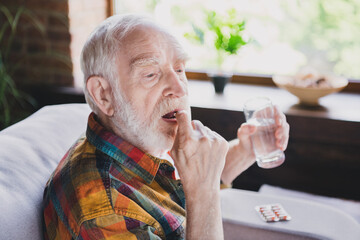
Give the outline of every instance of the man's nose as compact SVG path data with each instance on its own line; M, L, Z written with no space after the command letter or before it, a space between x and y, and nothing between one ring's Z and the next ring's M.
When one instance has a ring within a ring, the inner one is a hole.
M183 97L187 92L187 83L186 75L185 77L184 75L182 80L179 75L176 71L172 70L166 74L166 75L164 80L166 81L166 85L164 91L163 90L163 95L166 97Z

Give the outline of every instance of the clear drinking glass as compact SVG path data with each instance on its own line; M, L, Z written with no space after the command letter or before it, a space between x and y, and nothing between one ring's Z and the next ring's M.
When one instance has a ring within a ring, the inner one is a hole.
M285 158L283 151L279 149L276 145L276 141L275 134L276 126L274 114L274 109L272 103L269 98L263 97L258 97L247 100L244 105L244 111L246 122L256 126L256 131L251 137L254 152L256 157L256 161L259 167L264 168L272 168L276 167L280 165L284 162Z

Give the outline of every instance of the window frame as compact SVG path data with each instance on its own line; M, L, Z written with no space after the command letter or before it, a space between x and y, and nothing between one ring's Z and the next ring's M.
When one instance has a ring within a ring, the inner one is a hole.
M275 83L272 80L272 76L270 75L254 74L247 73L249 74L233 74L231 82L233 83L244 84L249 84L265 86L269 86L276 87ZM187 71L186 69L186 75L189 80L195 79L194 80L210 81L210 80L206 72L199 70L188 69ZM343 92L360 93L360 81L358 80L353 79L349 79L349 84L341 91Z

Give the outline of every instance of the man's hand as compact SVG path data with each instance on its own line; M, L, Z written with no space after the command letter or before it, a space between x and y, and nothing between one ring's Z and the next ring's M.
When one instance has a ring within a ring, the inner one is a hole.
M225 163L225 159L228 149L228 142L217 133L204 126L200 121L195 120L191 122L186 111L181 111L176 114L176 118L178 123L178 130L171 153L176 167L178 171L183 184L185 193L188 191L199 191L199 185L201 188L214 189L218 189L221 174Z
M226 157L226 161L223 172L221 178L224 184L230 185L235 178L248 168L255 162L255 158L250 137L256 130L256 126L247 123L243 123L238 130L237 135L237 139L230 141L230 148ZM283 152L286 148L288 143L289 135L289 125L286 121L285 115L281 112L277 106L274 106L274 111L276 126L275 136L277 145Z
M176 114L176 118L178 123L178 128L171 154L181 179L183 185L186 201L187 224L186 229L186 239L223 239L223 234L220 204L220 188L219 186L220 178L225 162L225 157L228 151L228 142L215 132L204 126L201 122L197 121L190 122L188 115L185 111L181 111Z

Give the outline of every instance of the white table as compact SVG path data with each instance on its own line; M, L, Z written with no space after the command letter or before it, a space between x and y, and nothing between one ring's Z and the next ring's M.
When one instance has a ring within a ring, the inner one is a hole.
M353 218L344 212L329 206L309 201L295 199L283 196L269 195L256 192L234 189L226 189L221 191L221 204L224 227L225 239L265 239L269 240L274 239L278 240L285 239L309 239L360 240L360 224ZM255 210L255 206L269 204L280 203L292 218L290 221L267 223L261 219Z

